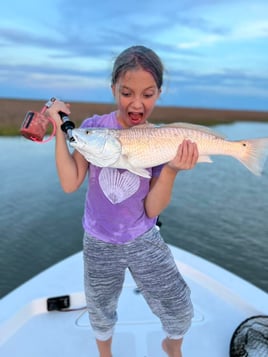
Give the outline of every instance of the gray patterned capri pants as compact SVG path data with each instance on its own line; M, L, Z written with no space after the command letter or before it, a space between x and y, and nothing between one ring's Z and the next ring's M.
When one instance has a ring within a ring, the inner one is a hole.
M111 337L117 320L116 310L119 297L122 290L126 268L130 271L138 287L154 314L159 317L164 331L169 338L174 339L182 338L190 326L193 315L193 307L190 298L190 290L181 275L178 269L168 245L164 241L157 227L154 227L134 240L124 244L112 244L96 239L85 232L84 237L84 271L85 291L90 322L97 339L104 341Z

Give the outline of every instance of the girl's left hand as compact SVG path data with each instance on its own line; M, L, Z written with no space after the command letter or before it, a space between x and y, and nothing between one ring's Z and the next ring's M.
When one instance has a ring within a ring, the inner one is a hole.
M188 170L194 168L198 160L199 155L198 150L197 144L192 142L189 140L185 140L179 145L177 153L173 160L170 161L167 165L174 170L178 171L183 170Z

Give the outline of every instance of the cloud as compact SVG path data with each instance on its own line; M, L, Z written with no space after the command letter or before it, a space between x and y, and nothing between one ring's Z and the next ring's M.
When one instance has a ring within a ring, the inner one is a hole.
M191 90L201 93L216 93L226 95L247 96L259 96L268 99L268 73L264 76L262 75L229 69L226 69L221 72L214 72L204 74L193 71L172 72L172 81L170 81L166 90L167 94L169 91L169 85L173 94Z
M233 34L233 35L235 39L242 39L246 38L247 39L257 39L264 38L268 39L268 20L264 20L260 21L257 21L242 23L234 29Z

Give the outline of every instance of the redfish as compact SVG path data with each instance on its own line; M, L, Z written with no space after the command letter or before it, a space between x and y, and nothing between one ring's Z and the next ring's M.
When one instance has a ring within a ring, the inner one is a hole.
M230 141L220 134L205 126L185 123L175 123L171 124L157 126L151 125L141 125L126 129L89 128L72 130L74 141L69 144L78 151L91 163L100 167L109 167L125 169L143 177L150 178L150 174L146 168L157 166L169 162L175 157L179 145L186 139L196 143L198 147L199 155L198 162L212 162L211 156L216 155L221 155L230 156L238 160L250 170L254 175L261 175L268 153L268 138L260 138L235 141Z

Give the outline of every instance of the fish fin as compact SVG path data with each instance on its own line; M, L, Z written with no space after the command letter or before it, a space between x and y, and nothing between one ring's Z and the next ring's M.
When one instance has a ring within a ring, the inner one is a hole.
M258 138L256 139L252 139L240 141L241 144L245 150L241 150L241 151L233 155L237 159L254 174L258 176L262 175L263 168L268 155L268 138Z
M138 167L131 165L127 156L128 155L122 155L117 163L115 163L114 167L123 168L139 176L146 178L151 178L151 176L148 170L144 168Z
M210 156L206 155L200 155L197 162L200 163L205 163L203 162L208 163L213 163L213 161Z
M136 126L131 127L128 129L132 130L130 129L135 129L139 128L137 129L146 128L152 128L156 127L156 125L152 123L148 122L142 124L140 124Z
M135 168L131 166L129 166L128 165L127 170L139 176L146 178L151 178L151 176L148 170L147 170L143 168Z
M164 126L165 127L169 127L180 128L184 129L197 130L202 132L206 134L212 135L218 138L224 139L227 137L224 135L219 133L208 127L200 125L190 123L180 122L176 122L178 123L174 123L159 125L158 127Z

